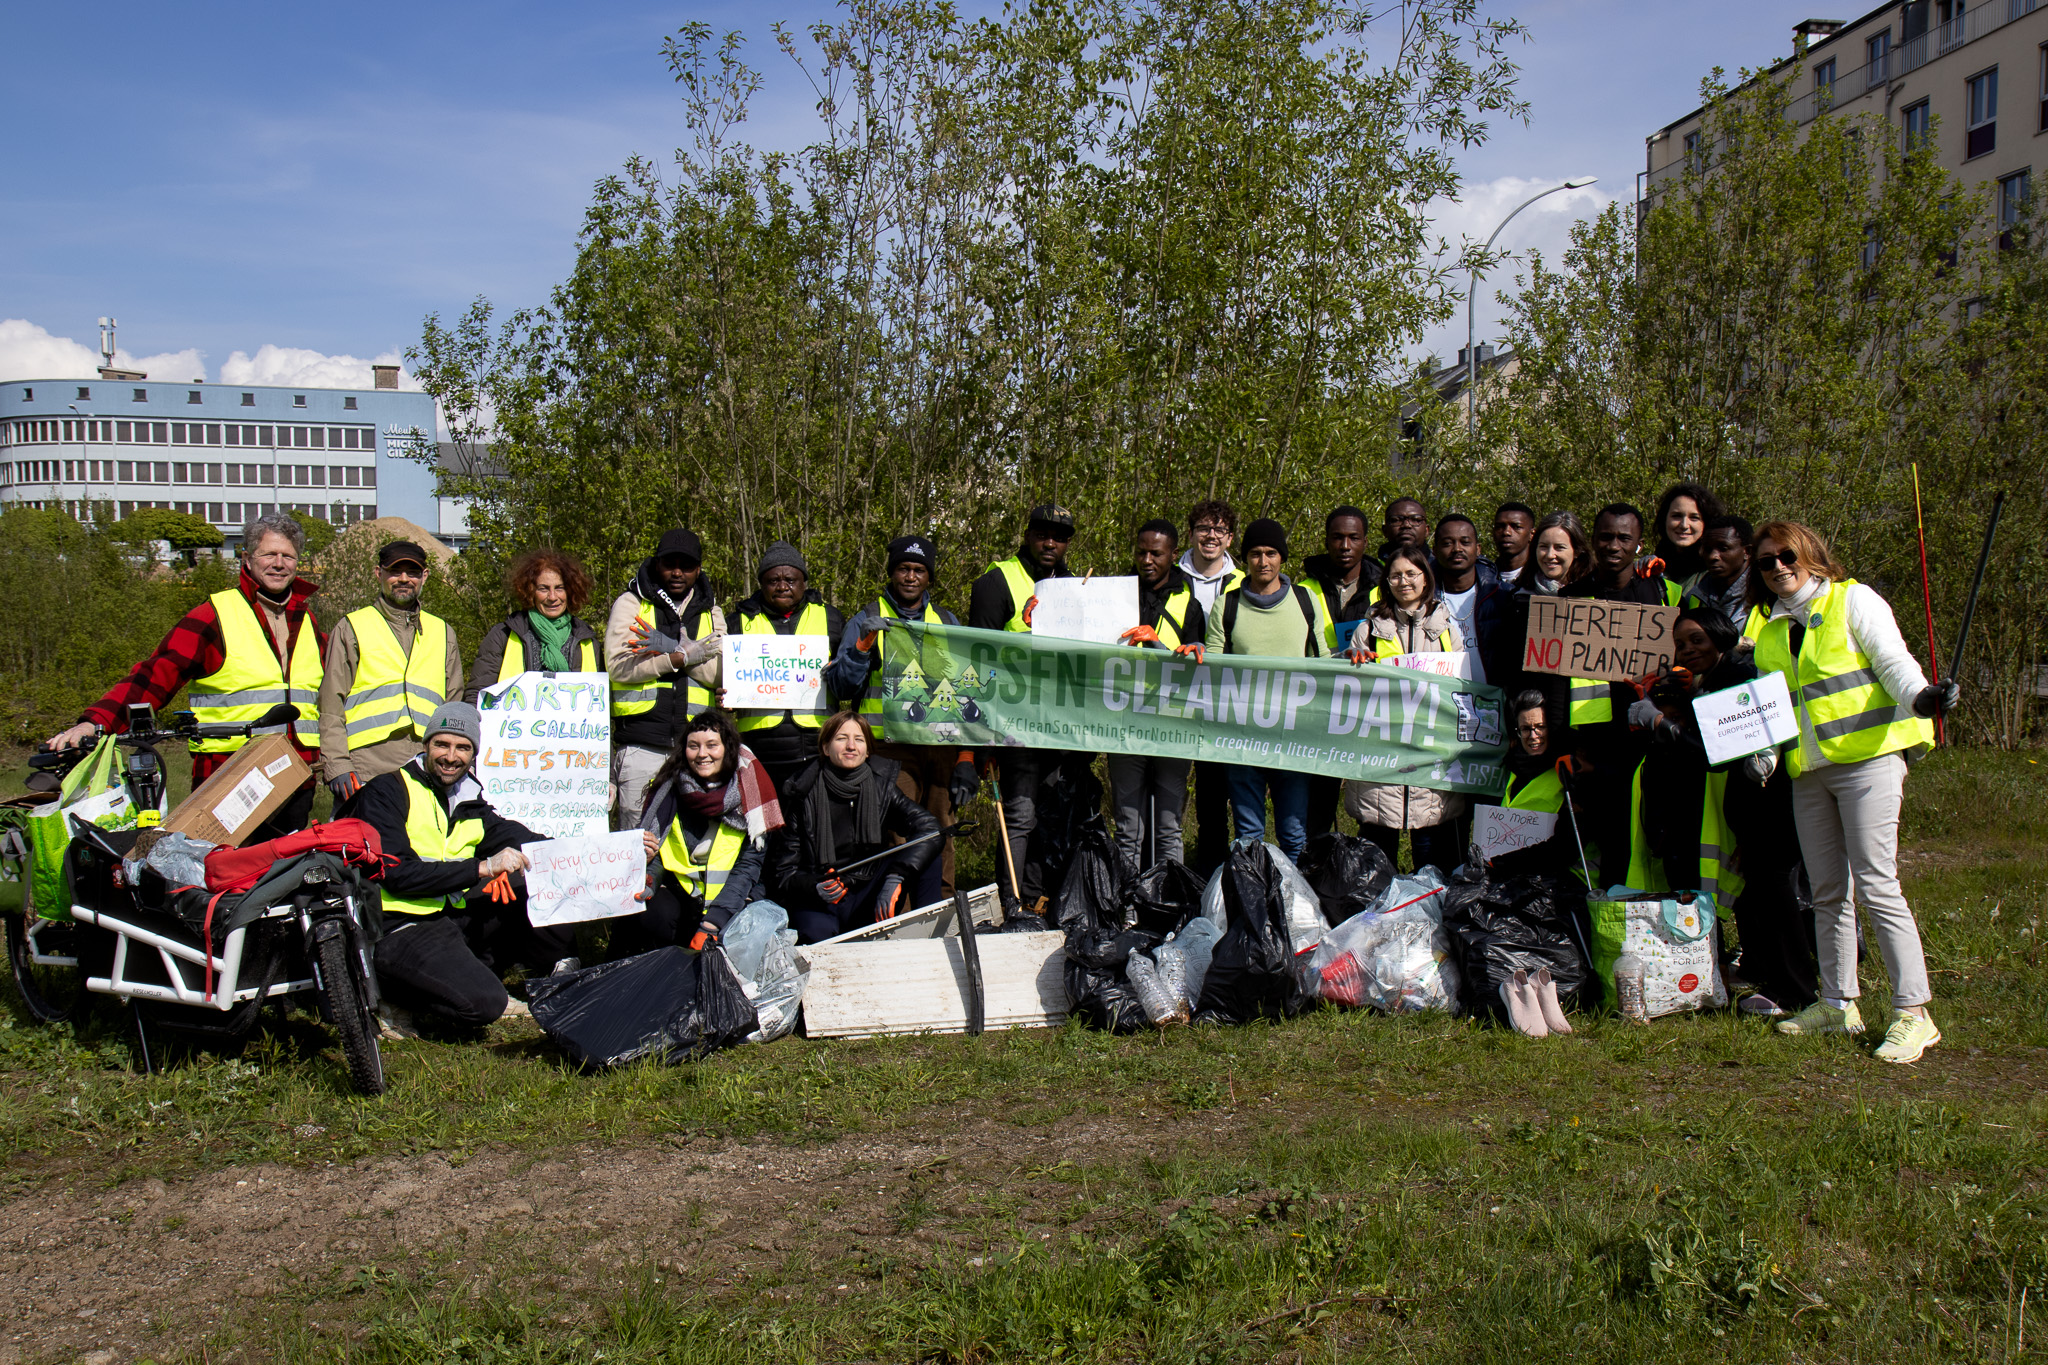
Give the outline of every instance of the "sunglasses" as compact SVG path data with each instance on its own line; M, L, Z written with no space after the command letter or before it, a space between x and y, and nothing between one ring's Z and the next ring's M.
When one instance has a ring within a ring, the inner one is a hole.
M1758 556L1755 562L1758 569L1767 573L1781 566L1790 569L1796 567L1798 562L1796 552L1788 548L1775 553Z

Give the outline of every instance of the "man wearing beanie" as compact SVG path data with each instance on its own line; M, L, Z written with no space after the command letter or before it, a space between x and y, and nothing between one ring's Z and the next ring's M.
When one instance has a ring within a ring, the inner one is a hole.
M716 585L702 569L702 546L697 534L678 526L663 534L653 555L641 563L628 587L612 603L604 638L606 665L610 676L613 741L612 779L617 791L614 828L638 828L647 785L672 750L685 719L711 708L719 680L721 640L726 630L725 617L716 603Z
M819 593L809 587L807 561L793 545L776 540L764 554L757 565L757 592L735 604L726 618L743 635L819 636L829 641L828 649L836 647L846 629L842 613L826 604ZM814 707L803 711L744 708L731 711L741 738L762 764L778 793L804 768L819 760L817 738L826 716L834 707L829 686Z
M883 662L886 652L907 648L901 632L884 630L884 619L920 620L931 624L960 625L956 616L932 601L937 587L937 550L930 536L912 534L892 540L887 547L886 580L880 595L863 603L840 636L840 648L824 678L834 698L853 699L876 739L870 753L898 762L897 788L944 825L951 825L953 812L973 799L979 783L971 752L947 746L905 744L888 738L883 713ZM949 898L955 887L954 841L945 838L941 858L942 892Z
M1047 578L1072 576L1065 557L1075 533L1075 515L1065 507L1048 503L1031 508L1018 552L990 566L972 585L967 624L978 629L1029 632L1037 583ZM995 754L1011 857L1023 906L1031 911L1046 894L1039 851L1035 847L1038 788L1067 757L1062 751L1004 746Z
M494 811L472 771L482 736L477 708L457 700L440 706L426 723L424 751L396 770L373 778L359 793L353 813L376 829L388 864L381 883L384 935L374 950L380 990L398 1008L452 1030L475 1032L503 1014L509 1000L501 975L517 965L541 975L567 955L573 944L573 926L534 929L527 920L525 896L512 890L506 877L530 865L520 846L544 837Z
M1248 526L1242 543L1245 579L1221 595L1206 622L1209 652L1285 659L1324 657L1327 625L1312 595L1282 572L1287 553L1287 534L1277 522L1262 518ZM1232 764L1230 772L1231 805L1236 838L1265 837L1267 801L1269 792L1279 847L1298 863L1306 846L1310 776L1297 771Z

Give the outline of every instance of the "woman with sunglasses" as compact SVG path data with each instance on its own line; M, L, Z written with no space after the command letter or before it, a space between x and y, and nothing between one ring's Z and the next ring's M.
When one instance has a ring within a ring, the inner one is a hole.
M1854 896L1867 907L1891 983L1896 1013L1876 1054L1882 1061L1912 1063L1942 1037L1927 1009L1932 994L1916 922L1900 888L1896 866L1899 817L1908 759L1932 747L1932 718L1948 713L1960 698L1953 679L1930 685L1902 639L1889 605L1874 590L1847 577L1818 533L1798 523L1773 520L1756 531L1748 596L1758 672L1781 671L1792 698L1801 733L1784 758L1792 778L1794 819L1812 888L1817 921L1821 1000L1776 1027L1786 1034L1861 1033Z

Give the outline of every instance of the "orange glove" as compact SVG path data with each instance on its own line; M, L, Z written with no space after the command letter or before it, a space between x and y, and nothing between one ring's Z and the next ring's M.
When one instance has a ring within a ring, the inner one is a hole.
M1649 578L1663 573L1667 567L1664 560L1654 554L1639 562L1638 575L1642 578Z
M1200 665L1203 661L1205 650L1204 644L1200 642L1190 642L1181 645L1173 651L1175 655L1186 658L1191 658L1195 664Z
M1355 665L1361 665L1378 660L1376 653L1361 647L1355 646L1344 651L1343 657Z
M1033 617L1038 598L1035 594L1025 602L1022 614L1022 622L1028 628L1032 625Z
M871 630L860 636L856 642L856 650L863 654L871 654L874 650L879 637L879 632Z
M1137 625L1118 636L1118 644L1130 647L1149 645L1164 647L1156 632L1153 628L1142 625Z
M509 873L501 872L484 884L482 888L483 893L495 902L501 905L509 904L517 899L517 893L512 889Z
M902 894L902 882L900 878L892 876L886 878L878 894L876 916L877 921L895 918Z

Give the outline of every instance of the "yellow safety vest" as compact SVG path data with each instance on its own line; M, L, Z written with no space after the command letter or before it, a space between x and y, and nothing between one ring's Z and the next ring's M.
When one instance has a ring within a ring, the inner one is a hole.
M1801 717L1802 731L1809 731L1822 756L1833 764L1853 763L1904 750L1924 751L1933 745L1933 722L1915 715L1886 691L1849 631L1847 597L1855 579L1832 583L1814 608L1797 657L1792 654L1790 640L1791 616L1769 618L1757 638L1754 661L1759 672L1781 671ZM1797 779L1806 769L1802 743L1788 754L1789 773Z
M1320 611L1325 625L1325 653L1332 656L1347 645L1337 639L1334 614L1320 581L1310 577L1301 584L1308 590ZM1368 608L1378 604L1382 597L1381 586L1373 585L1367 590L1366 603ZM1357 621L1347 622L1355 631ZM1241 570L1233 579L1243 578Z
M858 713L866 719L876 739L882 740L887 738L883 715L884 695L883 691L884 667L892 633L884 628L878 634L875 665L870 669L863 695L858 706ZM888 619L901 619L887 595L876 598L877 614ZM922 620L929 624L944 624L944 620L927 595Z
M1031 628L1023 620L1025 607L1036 592L1036 584L1017 556L1012 556L989 567L1002 574L1012 597L1013 606L1012 615L1001 629L1011 632L1028 633Z
M363 748L400 734L422 739L432 715L447 699L445 694L449 627L439 618L421 610L410 652L401 652L395 633L374 604L347 615L359 645L359 657L351 689L345 700L345 724L349 749Z
M508 627L507 636L497 679L498 683L508 681L526 671L524 640ZM574 672L603 672L603 667L597 656L596 641L589 639L573 642L576 647L572 660Z
M1188 612L1195 599L1191 587L1184 583L1167 597L1161 608L1154 630L1161 643L1168 649L1176 649L1183 644Z
M1762 605L1750 609L1742 631L1743 638L1754 644L1761 635L1768 620L1768 611Z
M255 608L239 590L226 590L210 596L221 627L224 657L219 671L189 683L190 707L201 724L248 724L282 701L297 705L300 713L291 728L300 745L318 747L318 692L323 666L311 615L302 620L291 654L289 677L278 659L270 632L257 617ZM231 753L248 742L238 737L197 739L189 746L194 753Z
M787 712L761 709L743 709L736 712L735 726L741 732L773 727L780 724L786 713L799 727L819 730L832 708L825 691L821 688L818 700L811 709L803 710L791 709ZM807 601L799 613L792 633L803 635L827 635L828 621L825 606ZM741 612L741 634L773 635L778 633L766 614Z
M406 768L398 770L410 796L405 829L415 857L423 861L454 861L474 858L484 835L481 819L460 819L451 825L440 798ZM462 905L463 896L442 897L431 901L399 898L386 891L381 898L383 911L425 916L436 913L450 903Z
M1699 883L1698 887L1671 887L1661 860L1651 852L1641 814L1641 768L1639 764L1631 783L1631 846L1627 886L1646 891L1703 891L1712 897L1716 907L1727 907L1740 893L1744 885L1743 877L1728 865L1737 849L1735 834L1727 822L1723 810L1728 773L1711 771L1706 774L1698 844Z
M695 897L707 907L722 891L747 842L746 835L722 820L718 821L706 862L700 866L692 857L681 819L672 820L660 848L660 856L663 866L676 876L684 893Z
M611 695L611 715L616 718L647 714L653 710L662 691L673 689L676 676L686 677L686 714L692 717L712 708L712 690L688 678L680 671L639 683L629 689L614 685ZM709 637L713 628L711 611L708 605L699 617L691 638L699 642ZM656 620L655 603L644 599L636 617L651 631Z
M1568 724L1574 728L1614 721L1611 689L1614 684L1606 680L1571 677L1569 681ZM1663 591L1666 605L1678 605L1682 594L1681 586L1665 578Z
M1565 795L1562 781L1554 767L1543 770L1518 786L1513 775L1509 775L1502 802L1503 808L1528 810L1556 814L1562 812Z
M1403 647L1398 640L1372 636L1375 658L1384 659L1418 651ZM1448 654L1452 652L1450 635L1447 630L1439 633L1437 640L1437 652Z

